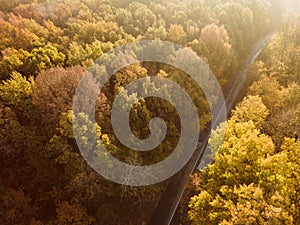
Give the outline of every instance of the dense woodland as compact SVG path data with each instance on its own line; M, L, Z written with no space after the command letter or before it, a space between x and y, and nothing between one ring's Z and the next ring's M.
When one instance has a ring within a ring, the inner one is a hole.
M201 172L192 175L177 212L181 224L300 224L300 143L298 139L300 132L300 22L284 1L268 0L263 1L255 0L168 1L144 0L137 1L117 0L18 0L12 1L0 0L0 220L0 225L111 225L122 224L131 225L147 223L169 181L145 187L131 187L114 183L98 175L86 162L78 150L74 137L72 123L72 106L75 90L86 69L92 65L94 60L116 47L141 40L163 40L189 47L209 65L224 88L235 72L242 67L253 45L264 36L276 32L257 61L249 67L247 96L234 109L229 120L214 131L210 140L211 149L217 154L214 162ZM156 99L144 99L136 104L130 116L133 133L142 139L149 135L148 121L155 116L162 116L168 125L168 136L154 152L143 154L127 149L114 136L110 123L110 110L114 99L124 86L138 78L155 75L173 80L183 86L194 101L198 111L202 131L211 119L209 106L200 89L195 88L188 76L177 69L164 64L143 62L121 69L106 84L97 101L96 110L98 137L116 158L127 163L145 165L160 161L171 153L178 140L179 120L174 108L169 104ZM225 128L225 136L223 141L219 134ZM89 121L88 116L82 115L82 121ZM82 140L86 140L84 128L82 129Z

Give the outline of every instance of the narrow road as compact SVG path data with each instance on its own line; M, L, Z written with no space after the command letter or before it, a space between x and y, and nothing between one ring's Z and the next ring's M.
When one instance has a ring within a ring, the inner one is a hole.
M215 118L217 118L215 124L210 124L209 127L202 132L199 139L199 143L192 157L185 167L171 178L165 192L163 194L148 224L149 225L169 225L173 218L180 200L183 194L186 185L189 179L189 175L196 171L197 168L201 170L204 167L210 162L201 161L204 155L210 151L208 147L208 140L210 136L210 131L218 126L222 121L217 120L220 114ZM222 104L218 105L219 109L219 113L227 109L227 116L229 116L230 110L234 107L237 98L239 94L243 87L247 77L247 69L250 64L255 61L262 51L266 44L274 35L268 35L256 43L253 47L251 52L249 56L245 61L241 70L240 70L234 75L234 79L230 82L231 84L225 96L226 100L226 105ZM199 166L200 162L202 164Z

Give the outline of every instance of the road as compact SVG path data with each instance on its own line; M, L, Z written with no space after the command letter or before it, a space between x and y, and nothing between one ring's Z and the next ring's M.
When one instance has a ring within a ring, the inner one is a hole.
M217 117L215 124L210 124L206 130L202 132L199 139L199 143L192 157L185 167L170 179L169 183L158 204L148 224L149 225L170 225L173 218L180 200L183 194L190 175L198 169L202 169L210 162L201 161L204 155L210 151L208 147L208 140L210 136L210 131L218 126L222 121L218 121L219 114ZM249 56L245 61L242 67L233 77L234 78L230 83L229 81L231 87L227 88L227 93L225 93L226 101L225 105L220 103L219 108L220 108L219 112L226 110L227 112L227 116L229 116L231 110L234 106L237 98L245 83L247 76L247 69L250 64L256 60L259 55L260 55L268 40L269 40L275 35L271 34L263 38L254 45ZM201 166L199 167L200 162Z

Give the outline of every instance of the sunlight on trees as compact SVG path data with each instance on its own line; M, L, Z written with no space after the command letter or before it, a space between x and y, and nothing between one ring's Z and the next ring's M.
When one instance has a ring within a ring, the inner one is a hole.
M92 63L98 58L118 46L142 40L160 40L173 42L188 47L204 60L216 75L221 86L225 87L250 53L251 48L257 41L277 28L282 28L267 45L258 60L249 67L249 88L243 101L232 111L231 118L213 131L210 143L212 151L217 153L214 163L202 172L193 174L183 199L179 206L181 210L179 214L182 224L287 224L300 225L300 170L299 164L300 150L300 118L300 22L299 18L289 21L296 11L297 1L268 0L260 1L223 0L167 1L72 0L51 1L47 0L0 0L0 216L0 225L87 225L146 224L169 181L147 187L129 187L115 184L98 175L84 160L74 139L72 106L75 90L87 67L98 75L104 73L107 68ZM190 77L177 69L161 63L140 62L121 69L107 82L98 97L95 109L97 124L93 124L87 115L81 113L80 121L89 124L89 128L96 127L98 142L104 144L115 157L124 162L139 165L146 165L158 162L170 155L177 143L180 132L180 120L174 108L168 102L153 98L142 99L135 104L130 115L132 132L139 138L149 137L149 122L153 117L160 116L165 120L169 132L163 143L153 151L146 154L128 149L119 142L113 133L110 118L112 104L117 94L121 94L124 99L137 99L136 95L125 92L124 87L132 81L143 77L156 76L171 79L183 87L195 103L199 115L201 131L205 129L211 119L210 107L201 89L197 88ZM86 144L92 152L96 146L87 139L86 128L77 124L81 142ZM185 50L173 53L180 59L186 59ZM85 84L92 92L98 88L90 81ZM172 98L173 92L164 86L161 90ZM220 138L221 129L225 129L225 139ZM89 99L84 99L83 106L89 105ZM127 55L124 60L133 57ZM193 67L193 61L188 66Z

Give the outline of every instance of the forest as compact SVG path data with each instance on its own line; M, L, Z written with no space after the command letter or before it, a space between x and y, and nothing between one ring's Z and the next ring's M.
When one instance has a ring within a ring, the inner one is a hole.
M180 119L175 107L166 101L155 97L139 99L134 93L128 93L123 89L135 80L152 76L171 80L183 87L193 101L198 114L200 131L204 131L209 125L212 118L210 105L201 88L197 87L189 75L177 68L160 62L140 62L131 64L119 70L104 84L94 107L96 124L85 113L77 114L78 123L74 123L75 116L73 102L77 87L85 73L89 71L99 74L108 69L93 63L116 48L132 43L149 40L164 41L187 47L207 64L224 91L232 81L237 71L244 69L244 63L255 44L266 37L270 37L258 57L246 68L247 79L236 105L231 111L229 118L214 129L208 142L214 157L213 162L202 170L191 174L174 216L173 225L268 225L300 225L300 16L300 3L296 0L209 0L134 0L0 0L0 208L0 225L134 225L147 224L169 183L169 179L152 185L136 186L118 184L102 176L90 166L81 153L78 145L83 145L91 152L99 141L119 161L136 166L147 166L161 161L170 155L180 140ZM125 101L136 101L130 113L131 132L138 138L145 139L150 136L149 121L159 115L164 121L169 131L161 144L149 152L136 151L127 147L117 138L112 125L111 116L114 100L120 94ZM158 91L164 92L174 101L180 102L166 86L160 89L150 82ZM93 140L88 136L90 128L94 130L98 141ZM180 57L185 57L184 52L175 52ZM88 83L88 87L92 92L94 87Z

